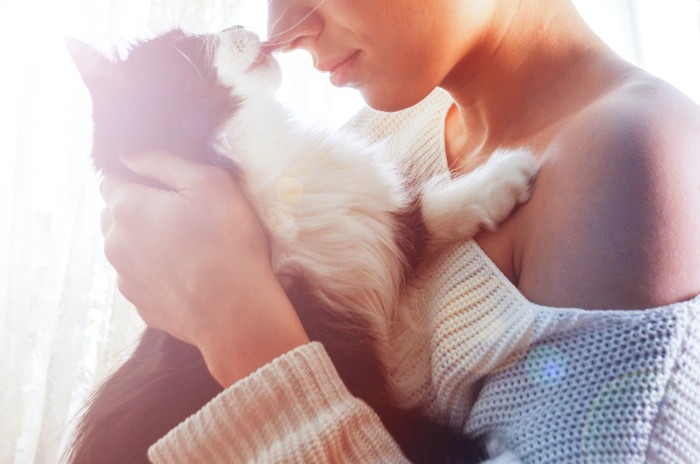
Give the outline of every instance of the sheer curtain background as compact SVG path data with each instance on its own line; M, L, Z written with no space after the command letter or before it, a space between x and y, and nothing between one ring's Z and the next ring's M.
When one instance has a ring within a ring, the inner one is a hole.
M103 257L98 215L103 205L97 193L99 180L93 173L89 159L91 126L89 97L62 44L65 34L83 38L105 52L123 49L131 39L152 35L175 25L196 31L215 31L232 24L242 24L264 36L266 4L263 0L150 0L0 0L0 418L0 463L57 463L80 407L89 391L131 350L142 326L133 310L116 291L114 275ZM700 103L700 1L691 0L577 0L578 7L589 22L621 55L667 80ZM333 89L325 77L312 69L307 54L296 52L281 56L285 81L278 95L305 118L320 119L336 128L363 105L355 91Z

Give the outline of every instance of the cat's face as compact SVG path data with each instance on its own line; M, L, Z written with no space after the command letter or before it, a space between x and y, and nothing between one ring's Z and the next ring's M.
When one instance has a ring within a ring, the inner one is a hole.
M124 167L118 160L119 156L135 154L150 150L163 150L186 157L209 161L217 156L212 152L217 133L224 123L237 114L242 102L254 95L272 94L280 81L279 67L274 59L261 51L261 43L256 35L242 28L232 28L218 34L206 35L192 35L176 30L134 45L125 60L110 60L80 41L70 40L68 46L93 99L94 140L93 153L96 167L106 172L124 171Z
M262 44L257 35L241 27L232 27L210 38L214 43L215 50L213 60L220 81L236 90L239 95L259 94L276 90L280 82L280 70L276 60L262 50Z

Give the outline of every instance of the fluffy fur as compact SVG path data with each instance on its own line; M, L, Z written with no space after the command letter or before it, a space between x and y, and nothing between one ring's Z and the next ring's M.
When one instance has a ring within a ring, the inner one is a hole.
M410 185L399 168L384 158L380 146L370 146L345 135L298 127L273 96L281 76L275 59L261 52L258 38L242 28L233 28L216 35L194 36L178 30L136 45L125 60L111 61L80 42L70 40L69 47L93 98L95 126L93 156L98 170L130 174L117 158L121 154L160 149L224 167L239 180L271 237L273 265L311 338L322 341L349 390L373 407L409 458L416 462L472 462L483 457L482 448L472 440L426 419L416 410L399 408L385 365L389 361L390 325L409 326L419 308L398 308L399 297L411 275L411 268L426 241L451 241L470 237L481 227L493 227L526 197L537 166L528 151L502 152L473 174L456 179L436 179L424 186ZM207 372L198 350L156 330L148 329L132 357L97 391L81 422L71 456L71 462L146 462L146 447L221 391Z

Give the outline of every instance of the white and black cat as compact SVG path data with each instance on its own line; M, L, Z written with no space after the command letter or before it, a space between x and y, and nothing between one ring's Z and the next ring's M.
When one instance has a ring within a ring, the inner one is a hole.
M67 43L93 99L94 139L93 157L96 167L105 173L120 172L130 175L117 157L157 149L224 167L240 182L269 233L274 267L311 339L322 341L347 388L375 409L406 455L415 462L475 462L485 457L478 441L428 420L416 409L401 409L395 403L385 367L388 357L389 327L412 313L398 307L399 297L411 275L412 265L428 240L465 240L483 226L492 227L528 196L530 182L537 169L534 159L527 151L499 153L476 172L454 180L433 181L424 186L410 184L398 167L384 157L380 147L372 146L342 134L299 128L273 96L281 76L276 60L261 51L261 43L255 35L238 26L213 35L192 35L176 30L135 45L124 60L110 60L74 38ZM210 376L198 350L158 330L148 328L132 357L99 388L83 416L71 453L71 463L120 463L147 462L146 448L220 392L220 387Z

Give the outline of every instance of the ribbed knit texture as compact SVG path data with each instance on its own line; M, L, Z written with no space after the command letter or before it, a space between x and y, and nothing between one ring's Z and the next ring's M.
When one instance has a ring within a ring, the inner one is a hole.
M644 310L595 310L567 309L539 306L524 299L474 242L448 249L439 261L439 281L434 302L437 309L433 339L431 395L427 399L430 411L471 433L493 432L526 463L567 463L700 462L700 296L688 302Z
M421 405L432 414L470 433L487 432L497 436L526 463L700 463L700 297L666 307L633 311L565 309L540 306L526 300L473 241L445 249L425 263L416 285L425 291L426 311L430 311L432 335L423 354L399 362L392 373L396 378L424 371L425 382L414 383L414 391L401 392L407 402ZM149 457L157 463L198 462L401 462L403 458L374 413L347 392L321 345L314 342L286 354L231 387L151 448ZM446 170L444 147L444 119L451 100L447 94L438 90L417 106L399 113L361 112L346 128L373 141L386 140L387 148L418 181Z
M278 358L228 389L149 449L149 456L152 461L163 463L311 463L401 462L405 461L398 447L383 428L377 415L362 402L349 394L322 346L317 341L298 348Z

